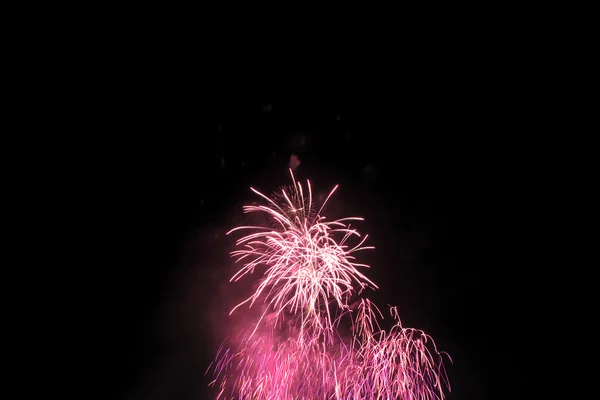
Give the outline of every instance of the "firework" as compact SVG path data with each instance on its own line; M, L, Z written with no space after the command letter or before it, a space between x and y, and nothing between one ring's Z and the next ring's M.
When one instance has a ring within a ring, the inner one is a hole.
M251 307L261 296L268 305L260 319L273 312L276 324L286 311L300 316L302 330L310 326L325 331L333 329L333 319L330 304L333 300L339 309L347 308L347 302L354 292L356 284L360 291L369 287L378 287L357 269L369 267L355 262L353 253L374 247L362 246L368 235L352 248L346 244L351 237L360 237L360 233L350 227L349 222L362 220L362 218L352 217L327 222L321 215L321 211L338 186L332 190L318 211L314 213L311 185L307 181L308 197L305 198L302 185L294 181L294 185L291 190L282 189L280 195L272 199L255 190L251 190L266 200L269 205L245 206L244 213L258 212L267 213L274 227L244 226L235 228L226 234L241 230L249 230L254 232L237 240L236 245L244 247L231 253L237 262L246 261L240 271L233 276L232 281L236 281L259 266L267 267L262 280L256 292L230 312L248 302ZM341 240L336 241L334 235L341 236Z
M263 273L254 293L231 310L230 315L243 305L251 307L259 301L262 311L256 321L241 332L233 343L222 345L209 369L213 371L214 380L210 384L220 388L217 398L256 399L444 399L444 389L450 389L441 360L444 353L438 352L432 339L422 331L403 327L396 308L391 306L390 313L395 323L389 331L381 330L379 323L384 314L369 299L361 298L350 307L349 301L367 289L378 289L377 285L361 272L370 266L356 262L355 253L374 247L364 245L368 235L363 236L350 224L363 218L352 217L328 221L321 213L338 186L333 188L318 209L314 203L310 182L306 181L306 191L289 170L294 184L269 197L252 188L251 190L265 201L264 205L244 206L244 213L263 213L269 217L270 226L239 226L226 234L244 230L247 234L236 241L238 248L230 254L242 266L230 281L235 282L258 270ZM349 244L355 238L356 244Z

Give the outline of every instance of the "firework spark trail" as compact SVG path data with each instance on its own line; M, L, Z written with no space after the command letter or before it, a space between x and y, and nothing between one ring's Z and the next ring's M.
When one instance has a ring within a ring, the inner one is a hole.
M209 370L213 370L214 379L211 385L221 388L216 399L333 399L362 400L389 399L444 399L444 388L450 389L442 361L442 356L429 336L420 330L402 327L396 307L389 308L394 324L388 332L380 328L381 311L368 299L359 299L357 308L347 305L353 295L379 287L358 270L369 266L355 262L354 253L374 247L363 246L366 239L350 226L350 221L361 221L357 216L328 222L320 213L337 188L333 188L317 212L313 202L311 185L307 180L308 197L304 196L303 186L296 182L290 169L293 185L291 190L283 189L271 198L253 189L252 191L267 201L268 205L244 206L244 213L261 212L269 216L273 226L243 226L232 229L228 234L240 230L255 231L235 241L242 248L230 253L242 267L231 279L233 283L259 268L264 268L263 277L254 293L231 310L230 315L246 303L250 308L260 299L263 303L263 310L256 322L243 331L235 346L229 347L221 346ZM341 333L341 320L350 321L350 335ZM359 244L351 247L347 242L354 237L359 238Z

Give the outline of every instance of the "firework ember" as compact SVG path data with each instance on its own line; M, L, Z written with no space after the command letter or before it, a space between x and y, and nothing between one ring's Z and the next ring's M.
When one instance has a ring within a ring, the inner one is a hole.
M257 270L262 276L254 293L231 310L230 315L244 305L250 307L260 304L261 312L256 321L241 332L232 343L222 345L209 369L215 375L211 385L219 388L217 399L271 399L276 400L307 399L445 399L444 389L450 389L442 361L444 353L438 352L432 339L422 331L403 327L395 306L389 309L395 324L389 331L381 330L379 323L384 314L369 300L363 297L349 305L351 300L366 290L379 288L362 272L370 266L356 262L355 253L374 247L364 246L367 236L363 236L350 224L363 218L352 217L329 221L321 213L338 186L332 190L318 209L314 202L310 182L306 181L306 191L300 182L296 182L290 168L293 185L270 197L251 189L265 201L264 205L244 206L244 213L259 212L269 217L270 226L242 226L232 229L228 234L244 230L249 233L236 241L238 248L231 255L242 266L230 281L235 282Z

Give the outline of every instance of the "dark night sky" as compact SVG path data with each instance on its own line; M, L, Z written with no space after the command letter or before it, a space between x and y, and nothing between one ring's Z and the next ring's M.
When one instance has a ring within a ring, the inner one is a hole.
M149 86L139 77L119 89L119 99L103 108L92 147L104 150L89 178L96 186L89 195L97 206L92 229L99 238L88 250L104 262L95 279L110 294L98 301L102 341L98 356L113 366L105 384L110 396L134 400L211 398L204 371L214 352L214 340L220 340L213 321L224 307L220 297L232 267L227 255L233 241L222 233L241 221L241 205L253 200L249 185L268 191L288 183L287 164L291 154L297 154L302 162L296 175L324 191L339 183L341 188L332 201L334 212L363 215L366 220L361 227L377 250L366 257L372 268L370 276L382 287L375 297L384 310L386 303L397 304L405 325L425 329L455 361L447 368L453 389L449 399L482 399L517 391L518 380L504 381L505 371L516 371L511 340L504 327L518 325L522 290L514 276L525 271L516 258L523 237L517 221L526 206L519 193L525 182L516 170L526 156L520 132L510 132L521 112L504 82L463 71L435 77L415 66L411 77L377 78L359 87L341 82L333 90L318 91L328 85L313 83L316 91L291 89L242 88L219 76L227 85L212 84L210 92L201 92L199 82L179 78Z

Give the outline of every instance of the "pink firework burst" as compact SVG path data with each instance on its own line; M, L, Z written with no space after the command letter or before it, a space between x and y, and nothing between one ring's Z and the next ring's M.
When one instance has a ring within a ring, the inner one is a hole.
M374 248L363 246L368 236L362 238L358 231L350 227L350 221L363 221L358 217L350 217L327 222L321 212L337 186L328 195L319 210L315 212L310 182L307 181L308 198L304 196L303 185L296 183L290 170L294 184L289 192L284 188L273 200L252 188L251 190L267 201L269 205L245 206L244 213L257 212L266 213L273 223L273 227L253 226L243 226L232 229L227 234L240 230L251 230L251 233L237 240L236 244L244 248L232 252L232 256L246 264L230 279L236 281L261 266L265 268L262 281L255 292L231 311L248 302L251 307L262 295L267 305L261 319L268 314L273 315L275 325L286 311L301 317L301 329L309 327L330 332L334 327L335 318L329 304L334 301L340 309L346 309L348 301L358 285L358 293L365 289L378 287L361 272L358 268L369 268L366 264L355 263L354 252ZM358 244L350 247L347 243L352 236L360 239Z
M242 267L231 279L233 283L258 269L263 273L254 293L231 310L230 315L246 303L250 308L259 301L263 310L255 322L242 331L233 347L221 346L211 367L214 378L210 385L221 388L216 398L247 399L342 399L351 400L400 399L444 399L444 390L450 388L441 358L446 354L438 351L432 339L422 331L403 327L395 306L389 309L395 323L389 331L382 330L379 323L384 314L367 298L359 299L357 308L347 305L353 295L360 294L366 289L377 289L377 285L360 271L368 265L356 262L355 253L372 247L363 246L368 236L363 237L350 224L363 218L353 217L329 221L321 214L325 205L338 186L333 188L318 210L314 205L310 181L306 183L306 196L303 186L296 182L290 169L293 185L270 197L251 189L266 201L265 205L245 206L243 211L265 213L269 218L272 226L243 226L232 229L228 234L241 230L251 231L235 243L240 247L231 254ZM342 334L340 320L349 321L350 331ZM351 238L356 238L356 245L349 245Z

